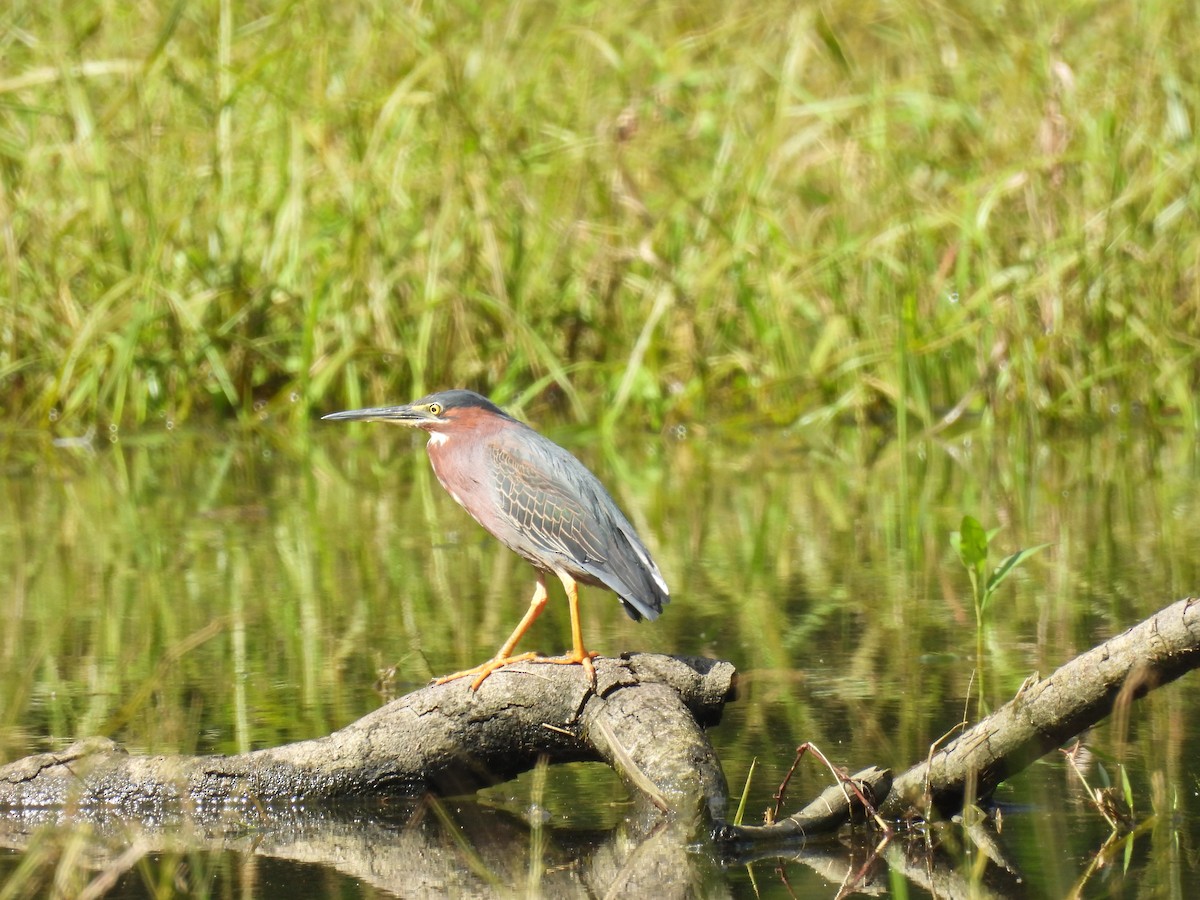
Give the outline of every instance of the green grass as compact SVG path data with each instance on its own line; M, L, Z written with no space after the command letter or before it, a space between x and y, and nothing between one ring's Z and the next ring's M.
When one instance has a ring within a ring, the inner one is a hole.
M1143 415L1195 427L1200 315L1197 112L1200 80L1190 11L1178 4L997 4L706 2L645 8L614 4L196 3L157 7L15 1L0 16L0 409L25 424L126 426L212 414L245 418L403 399L439 386L472 385L507 401L542 392L577 418L636 413L658 423L739 412L785 422L906 408L913 426L928 427L952 408L997 418L1033 413L1070 424Z

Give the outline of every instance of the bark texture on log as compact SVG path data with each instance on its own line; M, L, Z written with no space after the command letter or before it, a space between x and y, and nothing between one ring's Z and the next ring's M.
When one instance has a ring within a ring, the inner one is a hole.
M508 780L546 758L553 762L601 760L614 767L635 795L672 812L722 816L726 791L721 769L701 726L717 722L734 686L734 667L726 662L633 654L623 659L596 659L597 689L589 690L581 668L533 663L511 666L491 676L478 692L470 692L467 679L427 687L394 701L329 736L236 756L130 756L108 739L85 739L60 752L35 755L0 768L0 808L108 806L136 812L170 804L195 809L233 804L264 806L389 796L415 796L429 790L454 794Z

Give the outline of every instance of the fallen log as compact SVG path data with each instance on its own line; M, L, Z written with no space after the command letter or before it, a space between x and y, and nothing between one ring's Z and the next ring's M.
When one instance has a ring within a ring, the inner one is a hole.
M581 668L532 663L508 666L472 693L464 680L424 688L388 704L329 736L236 756L131 756L107 738L82 740L58 752L35 755L0 767L0 808L105 807L135 816L162 809L184 811L226 806L308 805L384 797L416 797L425 792L462 793L511 779L540 762L606 761L636 796L664 812L722 818L726 791L721 769L703 729L717 722L734 686L734 666L725 662L638 654L618 659L596 659L597 688L590 690Z
M235 756L131 756L107 739L85 740L56 753L39 754L0 767L0 809L100 808L133 818L166 808L204 812L236 805L259 807L332 804L382 797L415 797L425 792L460 793L508 780L539 763L596 760L612 765L645 814L709 827L726 858L760 853L770 846L833 834L850 821L855 808L837 788L790 816L767 826L739 826L726 823L727 785L704 729L717 723L735 688L735 670L729 662L638 654L596 661L597 688L591 691L578 668L528 663L505 668L472 693L463 681L427 687L390 703L330 736ZM985 800L999 783L1110 713L1200 665L1200 600L1188 597L1069 662L1045 679L1032 676L1010 702L894 779L884 769L863 774L879 812L891 821L952 815L969 800Z

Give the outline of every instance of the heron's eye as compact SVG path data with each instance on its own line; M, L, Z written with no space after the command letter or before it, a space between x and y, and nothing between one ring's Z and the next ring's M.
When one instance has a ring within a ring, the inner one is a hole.
M427 408L430 413L435 416L440 416L443 411L443 406L439 403L435 402L429 404Z

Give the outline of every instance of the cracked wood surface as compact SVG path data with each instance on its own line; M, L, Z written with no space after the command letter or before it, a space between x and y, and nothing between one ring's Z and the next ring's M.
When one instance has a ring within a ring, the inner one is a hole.
M415 796L429 790L453 794L508 780L545 758L552 762L597 760L610 763L635 795L663 809L721 816L726 790L720 767L702 728L717 721L733 690L734 668L730 663L639 654L622 659L596 659L597 690L588 690L581 668L532 663L511 666L494 675L474 694L464 680L426 687L394 701L329 736L234 756L133 756L103 737L80 741L62 751L28 757L0 768L0 809L105 806L140 812L167 805L195 809L234 804L271 805L396 796Z

